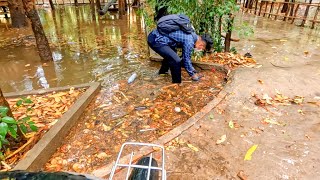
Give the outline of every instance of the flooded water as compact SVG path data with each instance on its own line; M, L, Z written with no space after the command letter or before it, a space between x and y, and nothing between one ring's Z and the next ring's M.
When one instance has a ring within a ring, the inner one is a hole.
M30 29L14 30L9 30L2 28L0 34L0 81L1 87L4 92L11 92L45 88L77 84L97 81L101 82L104 87L112 87L117 80L126 79L135 71L141 76L152 74L156 72L148 58L148 52L142 20L133 9L127 16L119 17L116 12L100 17L94 12L89 5L79 6L80 7L68 6L59 6L55 12L50 9L39 9L39 14L46 34L50 42L52 52L54 58L53 62L42 63L36 49L32 31Z

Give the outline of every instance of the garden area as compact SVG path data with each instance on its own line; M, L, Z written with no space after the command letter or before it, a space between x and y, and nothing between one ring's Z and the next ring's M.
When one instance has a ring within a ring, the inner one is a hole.
M315 177L318 172L301 175L284 165L276 172L262 168L255 172L251 171L264 159L268 168L275 163L291 161L290 148L298 144L295 150L307 151L302 142L308 141L310 153L302 163L316 161L318 123L319 89L315 82L319 79L318 64L316 60L319 56L319 28L316 23L304 28L247 14L247 3L256 4L250 8L259 7L260 2L222 1L211 0L205 1L192 0L188 1L177 0L163 1L158 0L134 1L36 1L20 0L15 2L9 1L0 1L2 9L0 14L0 147L1 177L7 177L16 170L51 173L60 172L73 172L101 178L109 178L122 144L127 142L153 143L164 147L168 179L211 179L217 177L224 179L236 178L243 179L268 178L260 172L265 171L271 177L279 178ZM200 81L193 81L185 69L181 68L182 84L171 84L171 73L164 75L158 73L163 58L148 47L147 36L156 26L155 16L160 13L167 14L184 14L189 17L195 31L199 35L206 33L212 37L213 45L209 52L192 52L192 64L201 77ZM120 160L137 162L142 156L155 152L154 158L159 164L162 158L158 148L130 148L123 151L125 156ZM284 144L286 149L277 154L267 141L268 139L280 147ZM118 169L116 179L125 179L124 170ZM310 124L298 124L300 118L310 120ZM311 8L309 12L317 17L317 8ZM130 152L141 155L130 160ZM270 152L270 159L265 159L263 152ZM300 172L304 172L313 167L299 168ZM294 83L305 84L305 90ZM282 175L285 168L289 169L288 174ZM300 43L309 46L293 47ZM280 160L274 158L273 154L278 155ZM294 120L288 121L296 116L300 116ZM271 137L272 131L277 137ZM299 129L299 133L291 134ZM309 76L310 71L316 72ZM285 142L277 138L284 138Z

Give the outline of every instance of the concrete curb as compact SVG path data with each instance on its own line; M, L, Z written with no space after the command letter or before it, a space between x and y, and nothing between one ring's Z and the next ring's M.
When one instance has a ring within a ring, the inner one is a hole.
M157 140L151 143L155 144L164 145L184 132L194 125L202 118L214 108L225 98L228 93L223 90L216 96L216 98L215 99L211 101L203 108L193 116L190 118L185 122L172 130L166 134L162 136ZM94 176L102 178L107 176L110 174L115 161L113 161L113 162L94 171L92 173ZM157 151L156 150L149 147L143 147L136 152L134 157L133 162L137 161L138 159L155 151ZM130 160L130 154L127 155L120 158L120 162L129 162Z
M28 151L24 159L23 159L17 164L13 170L23 170L36 171L41 169L49 159L56 150L61 144L63 140L68 133L70 129L76 122L84 110L90 102L98 92L100 88L100 83L95 82L91 83L74 86L67 87L55 88L43 90L33 91L18 93L8 93L6 97L14 97L33 94L43 94L48 93L54 91L63 91L68 89L71 87L80 88L89 87L83 94L59 120L56 124L51 127L49 131L45 133L43 137L38 141L30 151Z

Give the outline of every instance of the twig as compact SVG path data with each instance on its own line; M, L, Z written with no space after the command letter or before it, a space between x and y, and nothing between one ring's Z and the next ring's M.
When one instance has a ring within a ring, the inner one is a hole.
M274 64L271 62L270 62L274 67L283 68L291 68L289 67L279 66Z
M32 137L22 146L12 153L5 158L6 159L8 159L18 153L22 150L28 145L32 142L33 142L33 141L35 138L35 136Z
M6 161L1 161L1 164L7 169L5 170L9 170L13 168L6 163L4 162Z
M177 84L172 84L165 86L160 89L165 89L171 87L179 85Z
M121 91L117 90L118 91L114 91L120 93L128 102L129 100L125 94Z

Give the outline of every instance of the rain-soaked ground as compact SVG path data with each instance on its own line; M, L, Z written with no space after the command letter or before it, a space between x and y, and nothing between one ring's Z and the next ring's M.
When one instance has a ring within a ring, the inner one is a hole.
M306 179L310 180L319 179L320 175L320 161L319 157L320 145L320 62L320 29L312 30L295 26L288 23L268 19L251 15L240 15L236 17L243 22L248 22L255 30L255 34L248 39L242 39L236 43L232 43L242 54L250 52L254 58L263 67L257 68L247 68L237 69L228 83L224 88L225 92L229 93L224 100L193 127L179 136L179 140L175 140L170 143L170 148L166 153L166 166L168 179L182 179L186 180L201 179L240 179L237 174L241 171L250 179L268 180L273 179L285 180L292 179ZM292 98L301 95L304 99L302 104L290 103L286 105L282 105L275 103L266 106L256 105L257 99L251 95L270 100L278 95L280 101L285 96ZM253 152L250 160L244 160L247 152L253 145L258 145L257 149ZM190 148L186 144L191 144L199 150L197 152ZM230 127L230 121L235 125Z
M71 6L61 6L54 12L48 9L39 9L39 13L53 52L54 62L41 63L34 45L34 39L30 30L11 30L1 29L2 33L0 54L5 58L0 59L1 87L5 92L28 90L85 83L95 81L101 82L102 90L96 98L85 111L78 123L71 130L65 141L43 169L53 171L65 171L90 172L114 160L122 143L129 141L151 142L182 123L211 101L224 85L225 74L217 71L202 71L203 77L200 82L192 82L184 70L183 73L183 83L179 85L172 85L170 76L160 76L156 74L160 64L149 61L147 44L142 19L131 9L130 14L120 17L115 12L102 17L92 14L90 6L75 7ZM134 71L138 75L134 83L128 85L127 80Z

